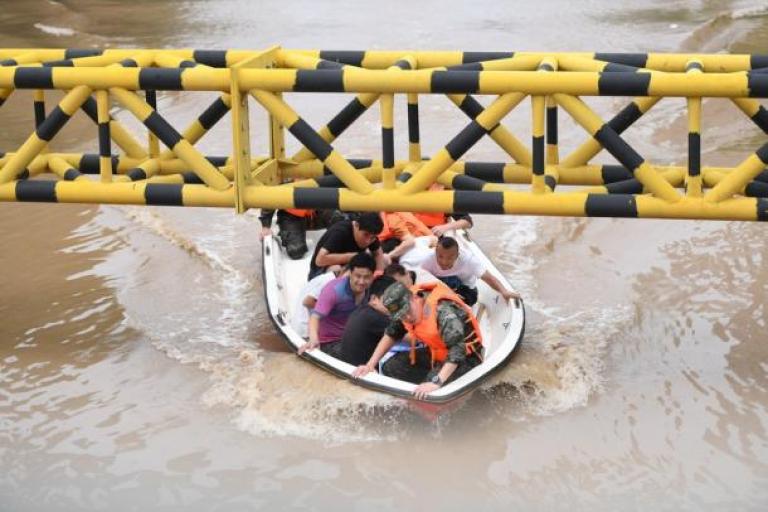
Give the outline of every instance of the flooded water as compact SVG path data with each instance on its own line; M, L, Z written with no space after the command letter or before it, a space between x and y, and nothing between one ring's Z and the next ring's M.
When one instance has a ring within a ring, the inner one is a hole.
M286 352L266 313L261 286L257 211L239 217L229 210L60 205L2 204L0 275L0 511L337 509L372 510L765 510L768 505L768 310L768 268L766 226L744 223L478 216L473 235L526 298L529 325L520 351L509 367L437 419L396 399L357 388L319 370ZM768 52L768 9L758 2L671 1L605 2L525 2L463 5L435 1L413 2L83 1L4 2L0 17L2 47L143 47L250 48L401 49ZM737 164L765 138L731 104L715 100L704 102L704 165ZM667 99L628 132L628 139L653 162L685 163L685 101ZM444 97L422 99L423 152L434 153L466 123ZM1 150L10 151L25 139L33 123L29 96L18 92L0 111ZM336 146L347 156L378 156L378 111L374 107ZM322 126L346 100L342 94L322 98L293 94L286 98L313 126ZM89 121L75 118L52 146L73 151L95 151L95 130ZM202 99L170 93L160 96L160 108L179 128L199 113ZM200 143L208 154L227 154L231 146L226 121ZM521 140L530 140L529 111L522 105L507 122ZM587 136L564 119L561 135L564 154ZM404 98L399 98L396 122L398 157L405 158ZM482 142L467 158L496 161L503 157L491 142ZM252 130L263 153L265 116L254 112ZM619 99L594 103L606 114L621 107Z

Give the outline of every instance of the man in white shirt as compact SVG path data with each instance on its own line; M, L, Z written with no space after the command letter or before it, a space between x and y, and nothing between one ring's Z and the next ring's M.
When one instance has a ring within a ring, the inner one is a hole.
M305 284L297 297L293 310L294 314L291 319L291 325L296 332L305 339L308 337L308 326L309 312L314 308L321 291L325 285L340 275L342 269L342 265L333 265L328 267L326 272L317 276Z
M457 241L453 238L444 236L440 238L433 254L422 262L421 267L442 281L459 295L467 305L471 306L476 303L478 298L477 279L480 278L496 291L506 300L513 298L519 298L518 294L507 289L485 268L484 264L470 253L460 253Z

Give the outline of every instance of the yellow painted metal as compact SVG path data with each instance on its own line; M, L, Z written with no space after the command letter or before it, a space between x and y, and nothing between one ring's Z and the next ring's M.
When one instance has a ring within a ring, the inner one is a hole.
M555 94L554 98L559 105L563 107L567 112L593 136L603 127L604 123L590 108L579 99L574 97L562 94ZM668 183L660 177L658 173L647 162L643 161L638 168L633 170L635 177L654 194L663 199L674 202L680 200L680 194Z
M394 98L392 94L385 94L380 96L379 100L381 120L381 125L383 130L387 129L392 130L394 129ZM385 167L383 177L383 185L385 189L394 189L395 185L394 158L391 167ZM386 146L387 142L384 138L382 140L383 150L385 153L389 150Z
M399 189L402 194L411 194L424 190L434 183L438 176L451 165L454 161L446 150L442 149ZM493 127L508 113L524 99L525 95L518 93L511 93L499 97L476 118L475 122L488 131Z
M47 145L47 141L43 140L36 133L32 133L25 142L0 170L0 183L6 183L16 178L23 170ZM91 90L84 86L78 86L64 96L58 106L66 115L70 116L74 114L90 95Z
M561 164L566 167L572 167L584 165L603 149L599 142L592 138L584 143L562 160ZM641 114L645 113L653 107L661 98L659 97L643 97L632 100Z
M707 202L721 202L731 198L735 194L739 193L747 184L765 169L766 165L757 155L753 153L733 170L723 177L712 189L705 193L704 198Z
M357 173L355 169L342 157L334 149L324 162L333 173L337 176L351 189L364 194L370 192L372 188L371 184ZM282 100L273 94L264 91L252 90L249 93L284 126L291 127L301 118Z
M108 91L101 90L96 92L97 112L97 117L99 125L104 124L108 126L110 117L109 112L109 100ZM100 169L100 180L107 183L112 181L112 165L111 156L106 156L100 155L99 161Z
M688 125L689 137L701 137L701 121L702 101L700 97L689 97L686 99L688 112ZM689 149L688 173L686 177L686 195L690 197L702 197L702 177L700 173L692 174L690 155L691 149ZM690 74L701 74L703 70L696 67L691 67L686 72ZM695 65L704 66L699 60L693 60L686 64L687 67ZM697 157L700 162L700 148L697 148L698 153Z
M171 150L181 159L185 161L191 169L196 174L208 185L217 190L224 190L230 187L229 181L212 165L185 139L181 138ZM112 96L135 115L140 121L144 122L154 111L148 104L133 93L122 89L116 88L109 91Z

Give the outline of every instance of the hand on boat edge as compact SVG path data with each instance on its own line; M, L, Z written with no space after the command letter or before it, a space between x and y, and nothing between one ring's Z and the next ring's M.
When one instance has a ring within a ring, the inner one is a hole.
M351 373L352 377L356 379L363 377L369 373L376 370L372 366L366 365L360 365Z
M414 389L413 393L416 399L423 400L432 392L442 387L438 384L430 382L426 382L419 385Z

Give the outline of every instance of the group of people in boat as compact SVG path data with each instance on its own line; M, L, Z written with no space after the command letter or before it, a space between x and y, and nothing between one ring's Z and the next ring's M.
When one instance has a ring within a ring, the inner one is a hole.
M388 212L368 212L346 217L337 212L302 210L277 210L280 241L291 259L300 259L307 253L306 230L328 227L314 248L306 284L299 294L291 320L293 328L307 340L298 353L317 349L355 366L353 377L359 378L373 371L418 385L413 393L420 399L446 383L460 377L482 362L482 336L473 307L478 299L477 279L481 279L506 300L519 298L518 294L505 288L471 252L461 251L456 239L445 234L454 230L472 228L472 218L467 214ZM263 211L260 218L263 236L270 232L274 211Z

